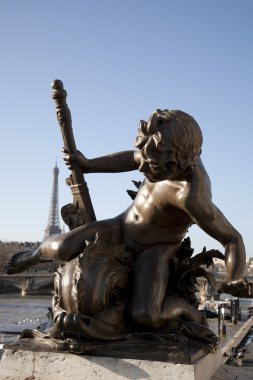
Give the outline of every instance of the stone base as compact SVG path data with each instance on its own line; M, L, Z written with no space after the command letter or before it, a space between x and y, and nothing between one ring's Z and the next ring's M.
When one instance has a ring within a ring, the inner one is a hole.
M163 379L178 380L208 380L215 372L221 364L222 356L220 348L214 353L207 354L194 364L177 364L166 362L150 361L146 360L130 359L109 358L79 355L64 353L39 352L5 349L0 364L0 379L17 380L79 380L83 379L88 380L107 380L134 379L139 380L143 379L165 380Z
M69 353L90 356L106 357L122 359L131 359L164 362L169 362L177 364L193 364L202 357L209 353L212 346L209 344L186 338L188 337L178 335L176 339L168 335L160 339L154 338L154 334L149 334L147 340L147 335L140 337L135 336L120 340L111 341L91 340L93 341L83 340L78 341L74 340L61 340L55 339L40 331L36 330L24 330L21 334L21 338L13 342L4 344L3 348L15 351L50 352L55 353Z
M253 324L253 315L228 341L222 348L218 348L215 353L210 353L203 356L191 364L180 363L176 364L168 361L144 360L140 358L129 359L81 355L77 355L68 353L49 352L45 349L39 352L31 351L33 348L31 342L29 349L25 350L20 347L5 348L0 363L0 380L90 380L115 380L128 379L144 380L148 379L161 380L208 380L224 362L227 358L223 356L224 353L230 351L231 347L236 347L247 333Z

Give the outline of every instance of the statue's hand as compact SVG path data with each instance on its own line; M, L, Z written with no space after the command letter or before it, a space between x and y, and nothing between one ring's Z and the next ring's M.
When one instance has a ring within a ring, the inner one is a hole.
M74 162L77 163L84 173L88 173L89 172L90 160L85 157L78 149L76 154L69 154L68 150L65 148L63 148L62 151L64 153L63 158L66 164L71 171L72 169L72 165Z
M230 294L235 297L248 298L252 298L252 296L253 284L249 283L246 278L241 278L241 279L233 281L229 281L225 282L221 285L219 289L219 293L225 293Z

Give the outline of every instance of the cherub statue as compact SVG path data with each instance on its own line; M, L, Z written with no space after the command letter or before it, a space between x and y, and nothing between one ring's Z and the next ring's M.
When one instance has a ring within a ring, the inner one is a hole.
M75 262L72 260L85 260L85 250L92 248L95 242L105 242L114 247L123 247L119 255L114 254L118 262L130 257L132 261L129 277L124 274L120 289L128 289L127 281L131 284L126 305L128 319L135 325L149 330L162 328L171 321L178 319L203 324L203 316L194 305L189 304L186 299L175 294L171 298L169 290L171 271L171 262L175 262L182 242L190 226L195 223L205 232L224 246L227 275L226 281L232 289L242 279L245 263L245 251L242 237L212 201L210 180L200 157L202 146L202 134L199 126L192 116L178 110L158 110L151 115L147 122L141 120L135 144L137 149L112 154L107 156L89 159L82 155L79 151L74 155L65 150L64 160L69 167L74 163L79 165L83 173L114 173L138 170L146 176L129 208L116 217L79 226L64 234L50 237L36 250L15 255L8 266L7 272L11 274L21 271L39 262L49 260L61 260L65 262ZM67 320L80 312L80 307L73 307L75 290L65 294L67 300L63 308L58 298L58 306L67 311L73 316L63 316L61 324L67 326ZM76 288L83 286L76 279ZM70 277L75 277L73 268ZM82 314L89 315L85 308ZM106 253L109 261L111 253ZM84 250L82 258L78 259ZM97 312L101 312L98 306Z

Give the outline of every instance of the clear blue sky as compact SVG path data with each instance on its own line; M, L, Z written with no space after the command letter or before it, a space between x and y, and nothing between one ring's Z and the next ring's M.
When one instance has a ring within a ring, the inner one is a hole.
M0 73L1 109L1 176L0 199L1 204L0 239L13 240L41 240L47 222L51 192L52 170L57 156L59 169L60 207L71 201L70 191L65 185L65 179L69 173L62 161L61 153L62 141L56 119L54 105L51 99L51 82L57 78L62 80L68 92L68 103L72 113L74 131L78 148L90 158L120 150L133 148L139 119L147 119L156 108L180 109L193 115L200 125L204 134L203 160L212 181L214 202L244 237L248 257L253 255L252 147L253 133L252 92L253 88L253 0L215 0L211 1L195 0L121 0L66 1L2 0L0 7L1 69ZM132 188L131 179L139 180L143 177L137 172L113 175L107 174L88 175L87 180L97 217L104 218L115 216L129 206L130 200L125 190ZM190 233L196 253L205 245L209 248L220 248L219 244L200 231L198 227L192 227Z

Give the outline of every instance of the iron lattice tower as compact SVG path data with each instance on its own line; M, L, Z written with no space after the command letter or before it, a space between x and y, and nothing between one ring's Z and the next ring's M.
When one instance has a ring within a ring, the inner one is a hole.
M53 170L53 180L52 187L51 200L49 213L48 222L46 227L44 236L43 240L44 240L53 234L58 234L62 232L60 228L59 208L58 193L58 180L59 170L56 164Z

